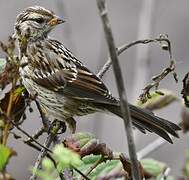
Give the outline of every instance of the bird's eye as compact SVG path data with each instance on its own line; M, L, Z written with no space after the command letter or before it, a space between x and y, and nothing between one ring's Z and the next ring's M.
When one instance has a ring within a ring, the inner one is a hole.
M42 18L36 18L35 21L40 24L44 23L44 19Z

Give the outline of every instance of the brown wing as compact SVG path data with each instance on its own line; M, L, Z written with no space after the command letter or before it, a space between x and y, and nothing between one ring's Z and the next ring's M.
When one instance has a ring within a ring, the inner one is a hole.
M35 76L33 76L33 80L40 85L44 87L62 94L66 96L69 96L76 99L92 101L99 103L117 104L118 102L110 93L107 88L101 80L84 66L81 62L74 57L73 54L60 43L57 41L51 40L48 45L48 51L51 51L51 56L44 54L46 57L45 63L41 61L37 62L40 64L37 66L41 68L35 68ZM46 62L47 68L43 67ZM58 51L54 52L56 51L58 46Z

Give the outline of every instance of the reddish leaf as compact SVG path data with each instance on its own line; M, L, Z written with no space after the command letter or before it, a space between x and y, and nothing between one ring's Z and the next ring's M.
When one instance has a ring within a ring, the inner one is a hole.
M23 95L24 90L25 92L25 88L22 86L18 86L13 92L12 107L10 115L15 121L16 122L18 122L22 116L25 110L25 97ZM5 90L5 93L3 97L1 97L0 102L0 107L2 111L6 113L7 111L8 106L10 97L11 89L7 92Z
M74 134L70 137L66 138L64 141L64 145L69 148L79 153L81 157L91 154L92 154L99 155L97 154L105 155L111 158L112 156L112 151L103 143L99 143L99 140L95 138L92 134L88 133L85 133L81 132L83 133L78 133Z

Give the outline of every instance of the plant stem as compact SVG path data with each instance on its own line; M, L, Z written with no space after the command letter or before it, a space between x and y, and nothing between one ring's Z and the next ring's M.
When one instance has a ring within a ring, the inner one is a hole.
M7 109L6 116L8 117L7 119L3 133L3 139L2 144L6 145L7 143L8 138L9 134L9 130L11 125L8 119L10 119L11 112L13 99L13 94L15 87L16 81L17 80L13 78L12 83L12 88L10 92L9 100Z
M17 129L24 134L30 139L42 148L49 152L53 152L52 151L43 145L41 144L30 135L20 127L12 121L10 121L16 128ZM27 140L25 143L27 144Z
M170 46L170 42L168 38L157 38L153 39L147 39L137 40L132 42L128 44L124 44L118 48L117 49L117 55L120 55L121 54L128 49L136 45L141 44L157 43L160 43L165 42L169 45L167 46ZM109 69L112 64L111 58L108 58L108 59L101 69L99 71L97 75L98 77L102 78L107 71L108 69L109 71ZM169 54L171 53L170 51Z
M37 170L41 168L41 163L42 159L46 156L47 152L47 150L43 148L40 154L39 154L34 166L34 168L31 178L30 176L30 180L35 180L37 179L36 172ZM60 128L60 121L59 123L57 120L56 125L52 130L50 134L48 136L44 144L45 147L49 148L51 144L56 136L58 131Z
M111 28L110 29L110 24L107 13L106 5L106 1L104 0L97 0L97 4L100 14L100 16L102 21L108 47L111 59L116 80L118 91L119 93L121 110L123 117L125 128L125 129L127 136L129 152L130 157L131 161L131 166L133 179L138 180L140 180L139 165L137 159L136 151L134 141L132 128L132 124L128 104L126 93L124 86L122 75L118 59L118 57Z

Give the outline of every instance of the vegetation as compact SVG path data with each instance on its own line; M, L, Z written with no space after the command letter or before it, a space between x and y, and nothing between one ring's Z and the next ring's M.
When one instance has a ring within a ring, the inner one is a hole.
M16 141L20 140L35 150L39 151L39 155L35 164L31 169L32 175L30 179L33 180L38 178L43 180L66 179L116 179L121 178L130 179L134 176L135 172L132 172L134 162L129 159L127 154L112 151L105 143L103 143L93 135L87 132L81 132L69 135L67 137L60 139L60 135L66 131L66 127L64 123L55 121L51 123L46 117L44 111L37 100L37 97L31 97L23 86L19 73L19 67L26 64L21 64L15 49L15 39L10 37L7 44L1 42L0 46L5 57L0 59L0 86L1 90L0 103L0 179L10 180L14 178L7 171L6 167L10 163L12 158L16 155L20 156L20 153L9 147L8 142L10 136L14 137ZM175 70L175 61L172 54L170 40L164 35L160 37L153 39L138 40L129 44L124 45L116 50L114 46L115 53L111 57L112 60L125 51L132 46L139 44L156 43L169 54L169 66L165 68L162 72L152 78L152 82L146 85L143 92L140 96L140 101L137 102L140 107L152 110L163 108L174 102L179 103L183 108L181 125L185 134L189 128L188 96L188 74L186 75L182 92L185 103L180 99L170 90L158 89L159 84L167 75L172 74L177 82L177 76ZM138 153L139 175L139 179L145 178L158 179L175 179L169 175L170 170L169 165L162 162L157 161L148 157L149 152L153 151L165 143L162 139L159 144L150 144L151 149L145 147L143 152ZM22 125L26 119L26 110L28 109L30 113L34 113L33 108L30 106L33 101L41 115L41 119L44 125L34 136L25 131ZM183 169L182 176L189 179L189 158L186 156L186 161ZM101 78L111 65L111 61L109 59L99 72L98 76ZM48 134L44 144L38 143L38 138L44 133ZM125 129L130 130L127 134L133 142L130 127L125 123ZM131 145L130 156L137 156ZM107 39L110 49L113 44ZM21 133L21 136L15 133L15 129ZM103 6L98 8L105 8L105 4L101 4ZM109 23L106 18L105 24ZM135 165L133 169L138 169ZM24 140L25 136L29 139ZM155 91L151 90L155 87ZM115 69L115 74L118 73ZM127 107L127 100L125 104ZM105 1L100 2L105 3ZM148 158L143 158L147 156Z

